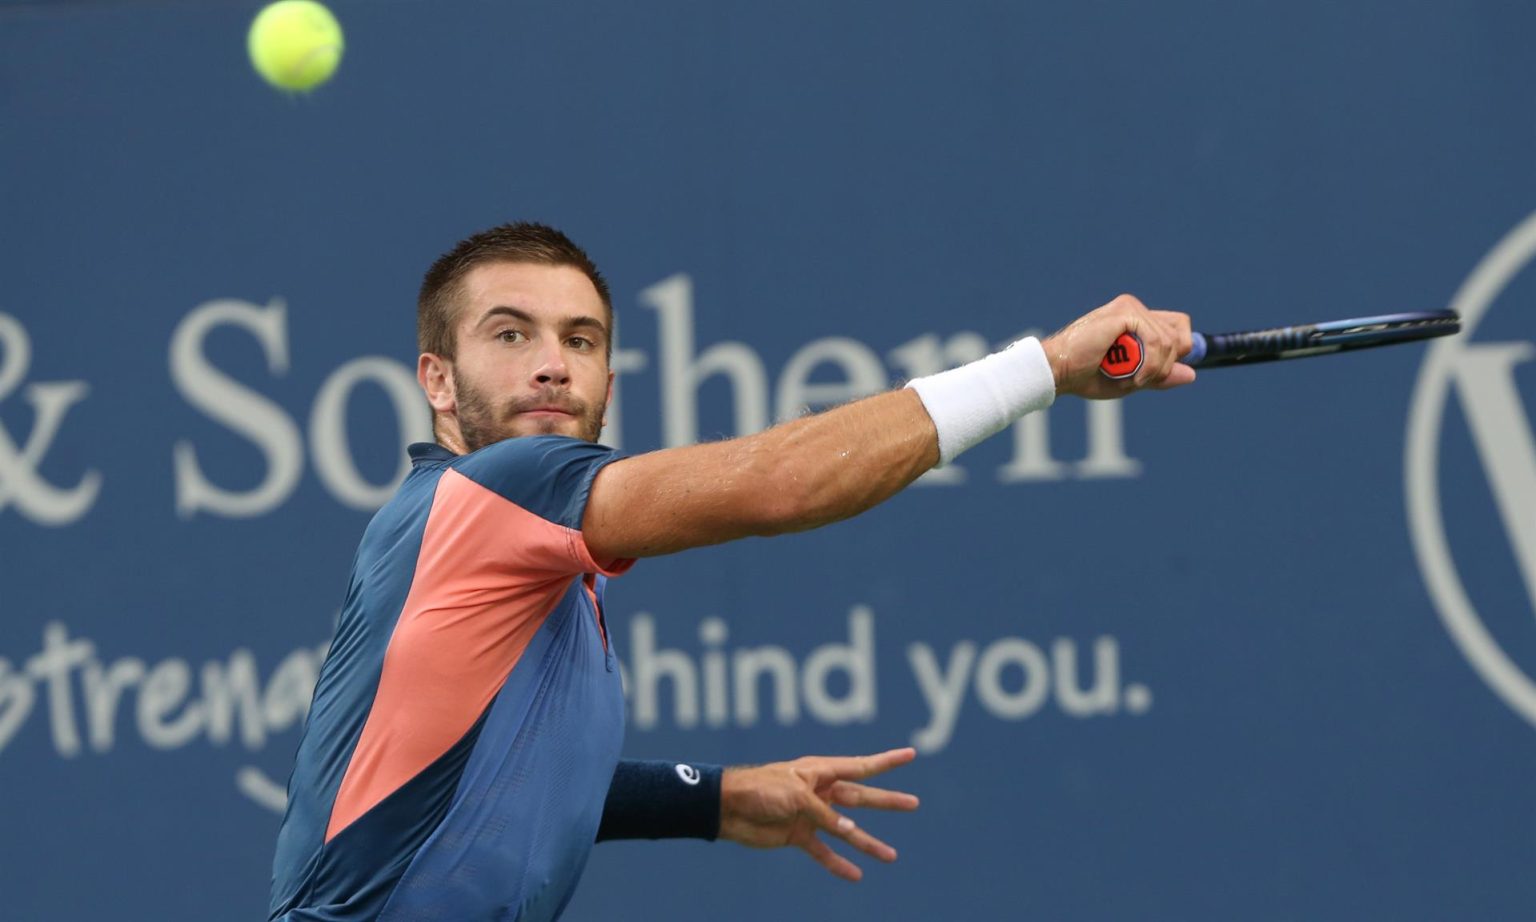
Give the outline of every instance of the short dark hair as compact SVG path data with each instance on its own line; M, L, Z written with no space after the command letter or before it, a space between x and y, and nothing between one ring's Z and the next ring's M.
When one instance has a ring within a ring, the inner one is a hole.
M456 355L455 327L464 277L477 266L500 262L568 266L578 269L590 279L603 303L611 326L613 313L611 297L606 281L586 252L555 228L535 222L515 222L501 225L475 234L461 241L451 250L437 259L426 273L419 293L417 322L419 351L452 358Z

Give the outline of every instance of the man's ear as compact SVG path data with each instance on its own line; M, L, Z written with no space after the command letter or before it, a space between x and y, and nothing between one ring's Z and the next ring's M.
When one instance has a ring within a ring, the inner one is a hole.
M431 353L423 353L419 356L418 367L418 381L432 409L437 413L447 413L456 410L456 394L453 384L451 361Z

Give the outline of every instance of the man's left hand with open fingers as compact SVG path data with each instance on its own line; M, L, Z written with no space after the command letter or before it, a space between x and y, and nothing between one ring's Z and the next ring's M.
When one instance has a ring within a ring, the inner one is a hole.
M905 748L862 757L803 757L792 761L726 769L721 780L721 816L719 837L760 849L793 845L801 848L834 875L850 881L861 880L862 869L836 852L816 834L821 830L882 861L891 862L897 858L895 849L864 831L852 820L833 807L858 807L909 812L918 808L919 800L913 795L858 783L915 759L915 749Z

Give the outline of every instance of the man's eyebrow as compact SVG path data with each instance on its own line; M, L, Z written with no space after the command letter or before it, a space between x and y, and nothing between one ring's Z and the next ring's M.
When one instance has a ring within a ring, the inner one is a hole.
M525 323L533 323L533 317L525 311L510 306L498 305L487 310L477 322L477 326L482 325L494 316L510 316Z
M498 316L509 316L524 323L532 324L536 322L533 316L525 311L515 307L504 305L497 305L487 310L477 322L477 326L482 325L492 318ZM586 315L579 315L573 317L563 318L560 323L565 329L578 328L595 328L606 335L607 327L603 322L594 317Z
M574 317L565 319L562 324L567 328L574 328L581 327L594 328L606 335L607 330L606 325L596 318L584 315Z

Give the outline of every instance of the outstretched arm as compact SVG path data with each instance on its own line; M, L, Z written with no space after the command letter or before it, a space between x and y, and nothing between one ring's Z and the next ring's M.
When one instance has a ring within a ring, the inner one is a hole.
M1189 320L1184 314L1148 310L1134 298L1123 295L1040 343L1031 339L967 366L915 381L908 388L877 395L736 439L653 452L611 463L596 477L581 528L592 555L599 560L652 556L742 538L806 530L856 515L892 496L927 470L1066 392L1094 398L1119 397L1145 387L1171 387L1194 380L1194 370L1176 362L1189 349ZM1140 335L1148 358L1134 380L1109 381L1098 374L1097 365L1113 341L1125 331Z
M581 531L594 557L599 560L651 556L748 537L805 530L848 517L893 495L940 460L933 424L915 391L905 390L882 394L740 438L648 453L611 463L596 476Z

